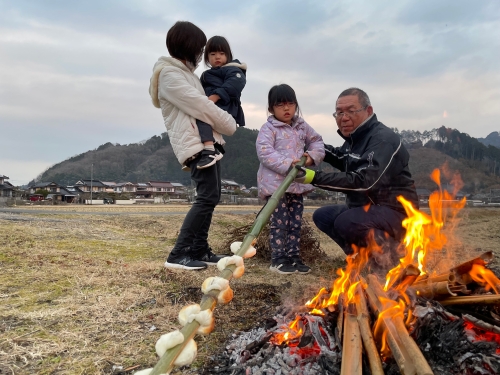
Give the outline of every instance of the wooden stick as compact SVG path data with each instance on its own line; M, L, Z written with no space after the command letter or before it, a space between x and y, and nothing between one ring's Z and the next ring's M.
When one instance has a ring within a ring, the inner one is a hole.
M401 316L398 315L383 319L387 329L390 330L391 325L393 325L395 329L393 334L398 336L402 344L402 348L409 355L409 359L413 364L417 375L433 375L433 372L422 353L415 342L410 336L408 332ZM368 275L369 286L375 294L380 303L380 298L388 298L378 281L377 277L374 275ZM405 370L401 372L406 375L408 374L405 368Z
M439 301L441 305L446 306L452 305L471 304L500 304L500 295L472 295L470 296L463 296L449 297L440 301Z
M355 307L353 304L349 304L345 312L344 323L344 335L342 352L341 375L362 375L362 352L361 339L358 322L355 313Z
M338 338L339 342L342 342L342 338L344 322L343 323L344 317L344 293L340 293L339 296L337 304L338 306L339 311L339 315L337 321Z
M418 295L425 298L439 300L451 296L455 296L457 295L450 290L450 285L448 281L442 281L429 284L421 284L413 285L408 289L413 289L416 293Z
M384 373L380 357L374 341L370 325L369 315L365 296L361 285L358 285L356 290L357 296L356 302L357 318L360 332L365 350L367 354L372 375L384 375Z

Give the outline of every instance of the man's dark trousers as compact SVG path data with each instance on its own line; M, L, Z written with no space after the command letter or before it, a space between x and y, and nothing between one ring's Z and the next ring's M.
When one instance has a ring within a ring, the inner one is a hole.
M402 226L402 221L406 218L405 214L385 206L370 205L368 209L364 207L349 208L345 205L329 205L316 210L313 215L313 220L317 227L335 241L343 250L348 255L354 253L351 244L361 247L366 247L368 234L373 228L375 238L380 245L380 241L386 240L392 242L396 241L398 243L402 240L405 234L405 230Z

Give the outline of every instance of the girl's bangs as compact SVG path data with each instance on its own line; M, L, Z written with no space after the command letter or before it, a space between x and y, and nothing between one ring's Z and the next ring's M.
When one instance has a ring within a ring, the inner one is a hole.
M297 99L295 93L291 87L283 87L283 85L279 86L271 96L270 101L271 101L270 106L273 106L280 103L288 102L288 103L292 102L297 104Z

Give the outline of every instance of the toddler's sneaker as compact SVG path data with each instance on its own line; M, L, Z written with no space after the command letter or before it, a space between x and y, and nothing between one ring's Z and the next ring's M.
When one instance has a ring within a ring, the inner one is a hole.
M287 258L279 258L277 259L272 261L270 268L271 271L276 272L282 274L292 274L296 273L297 269L293 266L292 262Z
M203 150L201 153L201 157L199 161L197 163L197 169L204 169L209 167L215 164L218 160L216 151L208 150Z
M291 262L299 274L300 273L309 273L311 270L311 268L303 263L299 255L291 258Z
M216 157L218 161L222 159L223 158L223 154L218 150L216 148Z

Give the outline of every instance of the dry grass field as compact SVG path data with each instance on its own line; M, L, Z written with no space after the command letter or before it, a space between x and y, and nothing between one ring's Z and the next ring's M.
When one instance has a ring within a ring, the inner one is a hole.
M138 207L63 207L23 208L22 212L0 212L0 374L130 374L135 370L151 367L158 361L153 347L160 335L178 328L177 313L188 302L198 303L201 298L200 286L205 278L218 275L216 267L197 272L165 270L162 266L168 251L174 243L184 215L174 213L186 210L186 206ZM344 265L344 255L332 241L316 232L327 258L317 260L312 273L307 275L278 275L269 271L267 263L256 259L246 261L246 273L241 279L230 281L236 295L230 304L216 308L216 329L208 337L197 337L199 353L196 361L186 373L197 373L210 356L219 350L229 335L254 326L265 317L271 317L276 307L285 304L302 304L322 286L329 286L337 268ZM467 208L462 211L459 222L449 226L448 247L460 259L472 255L479 247L483 251L492 250L499 257L500 223L500 209ZM210 243L217 253L228 253L224 245L229 229L251 223L256 214L234 214L238 208L225 206L217 209L210 234ZM241 207L246 212L257 212L261 207ZM311 212L304 215L311 223Z

